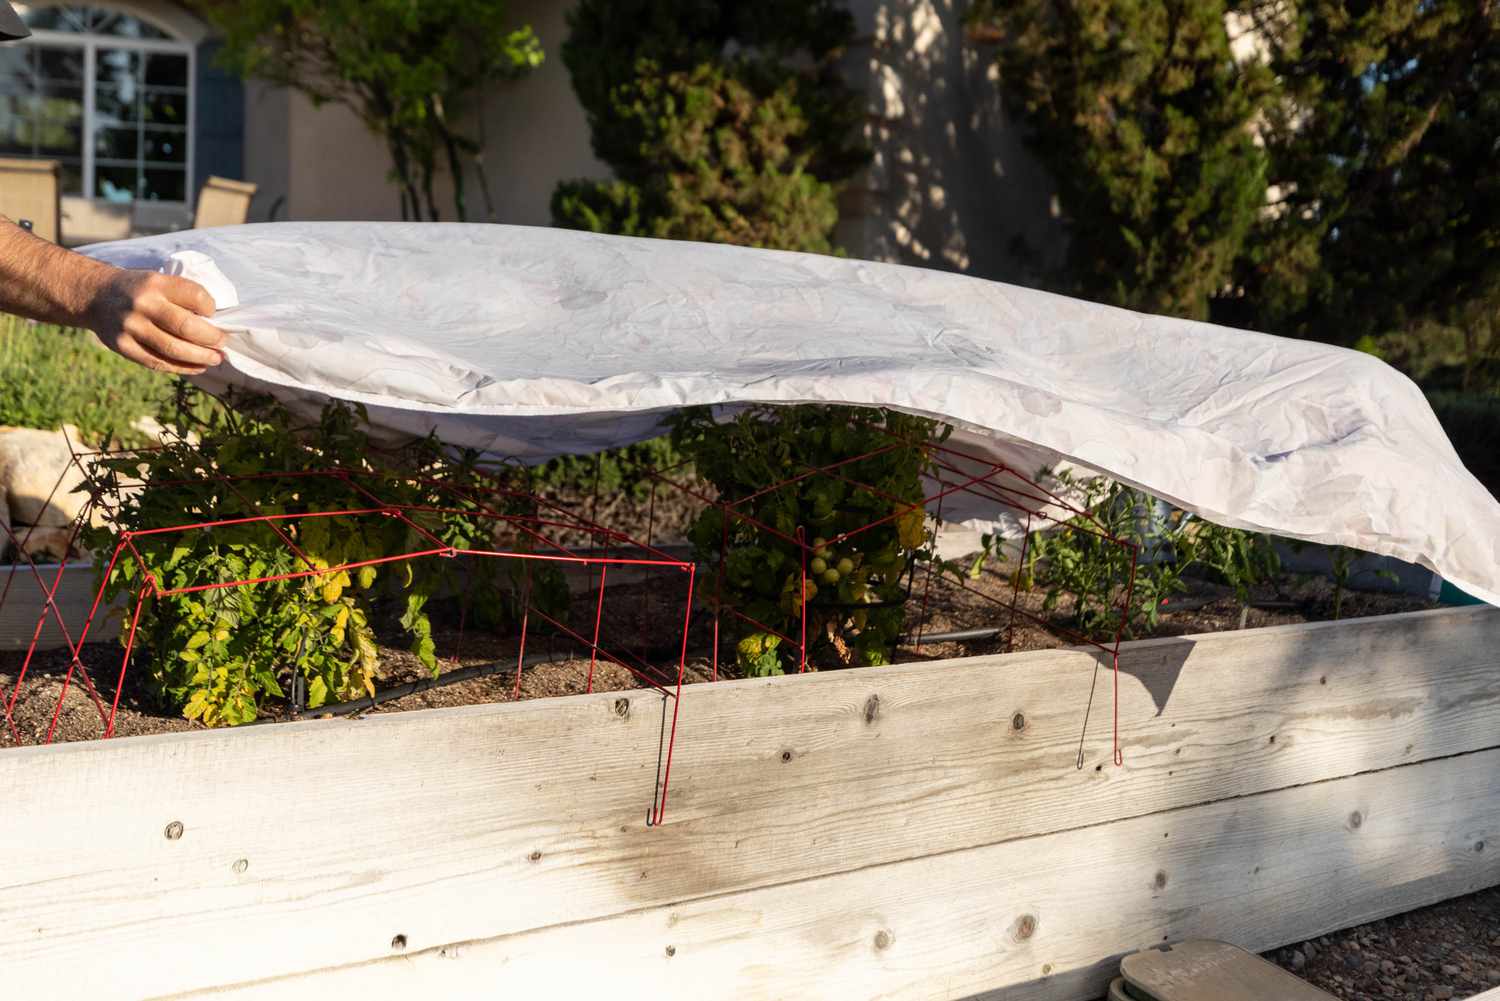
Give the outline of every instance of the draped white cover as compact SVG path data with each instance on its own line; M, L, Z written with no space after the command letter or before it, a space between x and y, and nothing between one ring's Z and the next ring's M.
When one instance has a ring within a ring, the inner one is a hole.
M205 283L220 306L215 321L230 332L226 363L198 380L213 389L229 384L270 392L304 413L333 398L364 403L377 430L391 436L436 433L447 442L531 461L622 444L653 435L663 413L691 404L826 402L890 407L945 420L1028 475L1061 459L1115 477L1220 523L1387 554L1422 564L1491 604L1500 603L1500 505L1464 468L1417 386L1373 356L1323 345L1147 315L944 272L822 256L521 227L455 224L287 223L192 231L95 246L86 252L114 263L180 272ZM992 517L997 512L948 508L948 517Z

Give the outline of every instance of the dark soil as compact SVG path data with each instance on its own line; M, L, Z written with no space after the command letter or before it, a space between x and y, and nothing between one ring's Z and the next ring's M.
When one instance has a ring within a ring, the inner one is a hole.
M910 642L896 652L898 663L1060 647L1079 641L1066 627L1070 610L1066 604L1047 614L1039 590L1016 595L1003 575L989 571L961 586L919 573L912 583ZM607 653L593 663L592 691L614 691L650 685L674 686L681 652L686 585L682 572L663 568L644 581L607 585L599 643ZM63 651L39 651L28 666L8 726L0 716L0 747L45 742L56 713L54 742L102 737L121 672L122 649L113 642L86 645L80 666L67 681L69 658ZM394 698L364 712L383 712L506 701L516 698L516 668L521 654L519 634L497 635L472 627L460 629L456 609L434 609L435 639L442 672L489 666L493 670L479 677ZM1201 579L1163 608L1154 635L1177 635L1237 629L1264 626L1332 618L1332 587L1324 580L1288 578L1245 610L1226 588ZM590 663L587 645L598 609L597 590L586 587L574 596L563 623L586 640L572 639L535 617L529 623L519 699L582 693L589 688ZM201 727L154 703L147 686L144 665L138 656L125 672L112 732L120 736L189 730ZM712 680L713 618L700 607L695 611L688 637L684 683ZM432 677L395 634L381 645L384 673L381 691ZM1341 612L1345 618L1430 608L1430 602L1408 596L1367 592L1346 592ZM25 661L24 651L0 653L0 693L11 698ZM734 677L733 623L723 623L718 677ZM931 636L954 631L998 627L997 635L964 641L926 642ZM273 699L264 706L264 721L293 719L289 703ZM833 650L824 650L810 666L811 670L843 667ZM68 692L57 710L66 679ZM700 597L710 586L700 581Z

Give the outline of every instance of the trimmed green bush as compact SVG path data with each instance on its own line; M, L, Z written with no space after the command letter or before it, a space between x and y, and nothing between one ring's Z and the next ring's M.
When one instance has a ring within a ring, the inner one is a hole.
M833 62L854 31L851 16L831 0L777 0L768 4L707 3L690 0L584 0L569 16L571 33L562 53L589 118L595 153L614 170L615 179L565 181L553 194L552 211L555 224L588 231L832 253L839 188L867 159L855 136L859 118L858 96L840 81Z

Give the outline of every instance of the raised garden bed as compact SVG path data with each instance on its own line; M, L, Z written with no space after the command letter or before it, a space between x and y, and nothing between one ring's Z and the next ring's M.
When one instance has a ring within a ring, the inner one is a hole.
M0 787L12 790L0 834L0 923L20 931L0 944L0 964L16 993L45 993L66 964L71 989L107 997L219 991L221 996L464 994L502 983L515 992L578 997L607 990L642 996L961 998L988 991L1075 1001L1100 997L1122 954L1165 940L1210 936L1268 950L1500 883L1500 748L1500 611L1466 608L1128 642L1120 652L1121 767L1110 764L1109 701L1098 651L1052 650L694 686L684 695L670 803L660 826L646 827L665 716L662 696L642 690L20 749L0 753ZM172 941L170 964L141 942Z

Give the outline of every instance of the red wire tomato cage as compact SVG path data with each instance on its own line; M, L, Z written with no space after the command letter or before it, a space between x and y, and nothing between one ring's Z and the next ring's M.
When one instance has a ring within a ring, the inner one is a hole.
M757 619L724 597L725 544L715 553L686 554L681 546L654 540L658 498L673 491L699 510L717 508L725 525L736 518L779 539L799 552L804 585L815 551L805 529L784 533L755 516L758 501L821 476L873 493L892 504L889 514L825 541L835 546L920 507L929 557L937 550L945 505L1004 509L1022 529L1020 559L1024 565L1033 531L1058 526L1094 535L1129 554L1130 575L1117 597L1119 627L1109 640L1083 635L1021 606L1018 587L1007 602L973 587L933 558L911 559L903 575L908 606L921 602L911 646L921 645L931 599L945 589L964 591L995 613L995 632L1011 650L1017 624L1026 621L1105 657L1114 671L1114 762L1121 763L1118 711L1118 654L1139 557L1137 544L1110 534L1095 516L1058 491L975 448L934 440L913 442L886 431L887 442L875 449L822 466L808 466L743 498L721 499L679 467L648 471L649 504L644 541L600 522L597 459L593 495L568 505L532 489L530 472L508 462L490 465L474 485L368 467L214 476L190 482L219 487L248 506L254 503L241 488L247 481L296 477L337 478L364 502L338 511L260 512L231 518L203 519L116 533L110 551L92 554L102 573L82 621L68 622L58 597L82 528L91 520L108 522L123 498L95 470L99 458L144 453L151 449L85 450L70 445L72 456L43 507L49 509L66 482L81 479L88 499L71 525L59 526L68 541L56 564L40 564L30 550L35 530L0 525L14 559L0 588L0 616L26 581L36 588L38 610L29 635L10 645L26 651L8 693L0 686L0 708L11 744L29 743L14 718L49 623L65 666L50 720L31 742L53 743L70 686L80 684L99 717L98 738L112 738L143 609L149 599L330 575L421 560L509 561L523 570L515 659L443 672L437 678L375 692L375 696L309 708L301 699L294 669L289 715L355 714L414 691L513 668L511 699L520 699L525 668L546 661L526 651L540 623L550 646L562 641L589 658L584 691L593 692L598 663L615 664L662 698L662 723L647 826L663 822L696 611L709 619L706 681L720 681L720 642L729 621L780 637L801 672L816 668L810 661L809 604L804 586L794 617L799 624L796 636ZM219 531L236 526L257 526L295 559L295 571L175 587L151 575L136 543L145 537ZM319 519L397 519L420 544L398 552L332 566L318 566L296 542L302 525ZM610 578L628 571L658 594L674 593L670 640L653 650L611 618ZM135 561L140 583L122 609L122 650L110 692L101 690L83 660L84 645L104 631L106 580L120 560ZM899 499L851 475L860 461L903 446L919 448L926 462L921 501ZM579 616L553 614L532 599L533 569L545 566L588 577ZM461 513L494 528L486 537L509 540L507 545L453 547L420 523L419 516ZM391 477L422 484L447 502L419 505L391 503L379 495L380 481ZM460 614L455 651L438 659L457 663L470 607L465 600ZM714 574L712 591L699 585L700 571Z

